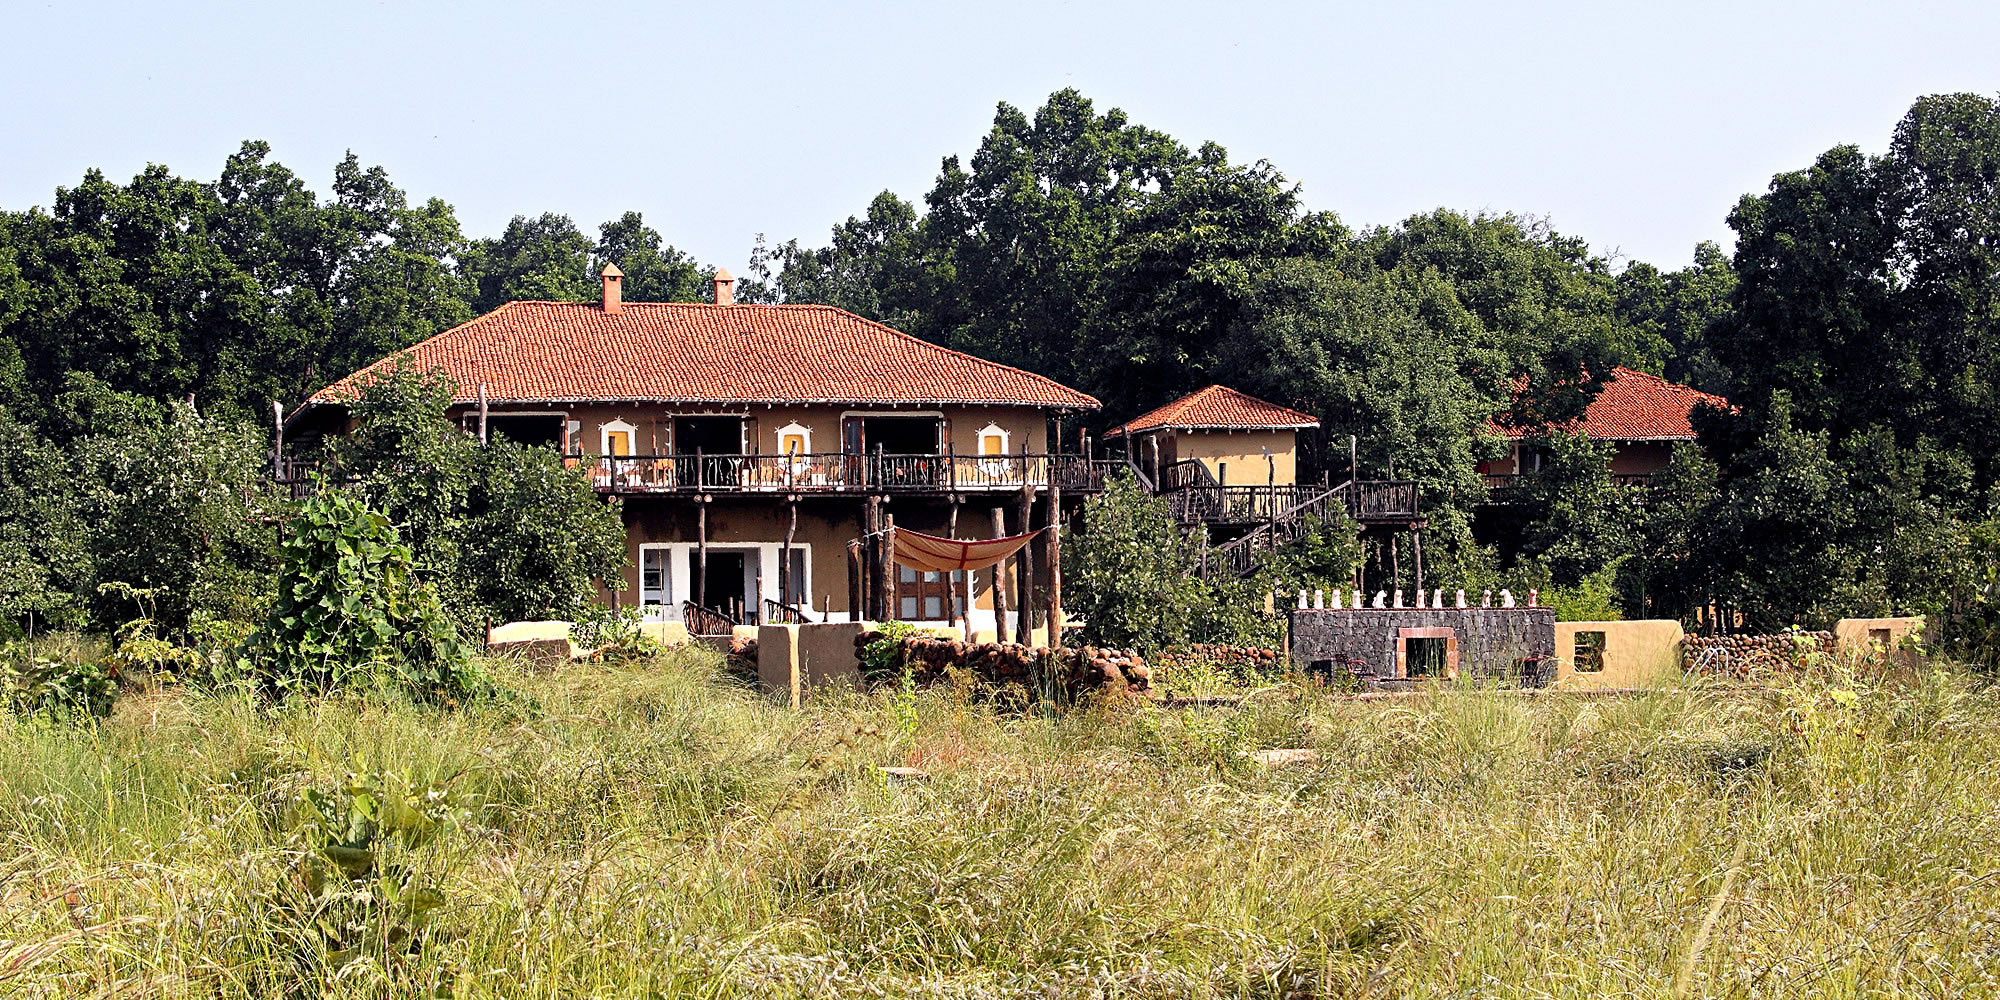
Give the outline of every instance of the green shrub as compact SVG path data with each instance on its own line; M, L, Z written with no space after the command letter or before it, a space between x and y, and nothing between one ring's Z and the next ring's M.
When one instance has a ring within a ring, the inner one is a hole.
M279 593L265 623L248 641L241 664L247 678L266 694L277 697L342 689L391 689L422 700L443 702L488 692L490 684L472 665L469 651L431 586L417 577L411 553L387 518L351 495L329 489L307 502L289 527L283 546Z
M903 656L903 640L924 633L922 629L900 620L890 620L879 624L876 629L878 637L862 647L858 655L863 676L870 681L892 677L902 671L906 665Z
M39 715L60 718L109 716L119 690L115 669L94 658L75 658L34 653L26 644L18 644L0 652L0 708L17 715Z

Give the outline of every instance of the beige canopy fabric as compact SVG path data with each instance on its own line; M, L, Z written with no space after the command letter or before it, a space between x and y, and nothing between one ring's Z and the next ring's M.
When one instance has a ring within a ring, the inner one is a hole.
M1020 535L981 540L965 540L945 538L899 528L895 531L894 560L898 564L925 571L943 572L979 570L990 567L1012 555L1042 533L1046 528Z

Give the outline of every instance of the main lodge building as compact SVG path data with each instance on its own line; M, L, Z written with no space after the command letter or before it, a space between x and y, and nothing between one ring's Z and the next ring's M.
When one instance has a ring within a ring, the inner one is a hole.
M449 412L468 432L556 446L571 464L587 464L599 490L620 501L630 557L623 591L606 594L607 603L639 603L651 617L679 620L693 607L713 609L738 623L847 618L855 589L850 544L887 525L940 536L984 539L1043 526L1051 511L1101 489L1115 462L1089 457L1079 433L1059 449L1065 418L1100 408L1097 399L1044 377L937 346L828 305L734 305L730 275L718 273L709 303L623 303L619 269L606 266L600 303L515 301L410 348L417 368L442 370L458 387ZM893 607L867 609L906 620L947 621L968 614L975 631L996 627L993 573L927 573L899 567ZM317 392L285 422L290 438L341 432L358 386L396 362L390 357ZM1008 575L1000 604L1022 605L1018 574Z

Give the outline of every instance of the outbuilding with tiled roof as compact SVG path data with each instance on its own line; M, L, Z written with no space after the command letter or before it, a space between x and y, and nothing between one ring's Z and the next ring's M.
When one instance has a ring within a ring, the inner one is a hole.
M1127 452L1163 486L1178 487L1202 483L1255 486L1295 484L1297 473L1297 432L1319 428L1319 421L1310 415L1221 385L1211 385L1108 430L1107 441L1123 442Z
M1586 408L1584 416L1557 428L1572 433L1580 431L1594 440L1633 442L1672 442L1696 440L1691 413L1702 404L1726 410L1730 405L1725 398L1671 382L1662 377L1619 366L1597 396ZM1544 434L1546 429L1498 428L1502 435L1519 440Z
M1528 428L1493 425L1493 430L1514 442L1507 458L1479 464L1491 487L1505 489L1518 485L1521 476L1539 471L1543 459L1533 440L1553 431L1577 433L1614 446L1610 469L1615 480L1628 485L1642 485L1668 466L1674 445L1697 440L1691 414L1702 405L1723 409L1731 407L1727 399L1629 368L1617 367L1580 419L1552 427Z
M1317 428L1319 421L1308 414L1255 397L1220 384L1211 385L1126 422L1108 431L1107 439L1161 430L1297 430Z

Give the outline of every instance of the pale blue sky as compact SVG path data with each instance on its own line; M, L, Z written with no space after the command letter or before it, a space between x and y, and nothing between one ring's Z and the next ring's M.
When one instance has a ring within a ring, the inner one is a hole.
M151 160L208 180L243 138L262 138L324 195L333 163L349 148L412 194L448 200L471 235L496 235L513 213L566 212L587 229L630 208L700 260L740 269L757 232L814 243L885 187L920 205L946 153L971 154L1001 99L1031 110L1065 85L1192 145L1213 138L1240 160L1269 159L1302 186L1308 204L1362 227L1436 207L1538 214L1605 251L1679 267L1701 238L1729 242L1724 217L1736 199L1839 142L1879 151L1914 97L1944 91L2000 92L2000 3L1330 3L704 4L62 4L0 3L0 207L44 204L92 165L123 181Z

